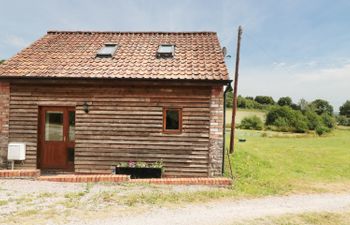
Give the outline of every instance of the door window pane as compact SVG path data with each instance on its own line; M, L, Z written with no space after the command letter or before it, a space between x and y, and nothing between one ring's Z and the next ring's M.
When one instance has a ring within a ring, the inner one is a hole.
M68 157L68 162L74 162L74 158L75 152L74 148L68 148L68 155L67 153Z
M45 140L48 141L62 141L63 139L63 112L46 111L45 132Z
M69 113L69 141L74 141L75 139L75 112L71 111Z

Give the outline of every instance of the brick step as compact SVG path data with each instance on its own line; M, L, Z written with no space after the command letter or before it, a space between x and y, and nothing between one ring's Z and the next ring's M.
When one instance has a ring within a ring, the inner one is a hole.
M50 176L41 176L37 178L37 180L42 181L62 182L126 182L130 180L130 176L126 175L54 175Z
M126 175L58 175L54 176L42 176L37 179L42 181L63 182L119 182L142 183L158 184L167 185L208 185L223 186L227 186L232 184L232 180L228 178L167 178L145 179L130 179L130 176Z
M0 170L0 178L35 178L40 176L40 170L34 169L29 169L27 170Z
M148 183L155 184L174 185L206 185L223 186L227 186L232 184L232 180L228 178L160 178L158 179L131 179L130 182L133 183Z
M0 170L0 178L35 178L40 181L63 182L120 182L141 183L145 183L167 185L203 185L224 186L228 186L232 184L232 180L228 178L221 177L213 178L164 178L142 179L130 179L129 175L102 174L91 174L87 175L77 174L70 174L48 175L40 176L40 170Z

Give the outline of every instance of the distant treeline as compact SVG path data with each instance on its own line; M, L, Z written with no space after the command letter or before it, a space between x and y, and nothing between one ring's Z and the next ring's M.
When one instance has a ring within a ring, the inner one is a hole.
M238 108L247 109L253 109L262 110L267 112L265 128L272 130L295 132L305 132L309 130L313 130L320 135L328 132L336 126L336 124L346 126L350 126L350 100L346 101L339 109L339 115L335 116L333 106L328 101L321 99L317 99L311 102L307 102L305 99L301 99L298 103L293 103L291 97L280 97L277 102L270 96L263 96L249 97L238 96L237 102ZM260 119L253 117L241 121L241 128L250 129L249 127L257 126L251 129L263 129L262 122L258 121ZM232 92L228 92L227 96L226 107L232 107Z

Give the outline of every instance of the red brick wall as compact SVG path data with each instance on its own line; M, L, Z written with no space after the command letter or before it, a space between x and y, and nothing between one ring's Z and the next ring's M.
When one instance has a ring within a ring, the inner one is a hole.
M5 167L6 165L7 148L9 135L9 109L10 91L10 87L9 83L4 82L0 82L0 167Z
M209 139L210 137L209 144L209 176L211 177L216 176L220 176L222 172L223 150L223 144L224 146L223 137L223 124L224 120L223 115L223 106L224 102L223 95L223 86L214 86L211 91L210 114L210 130Z

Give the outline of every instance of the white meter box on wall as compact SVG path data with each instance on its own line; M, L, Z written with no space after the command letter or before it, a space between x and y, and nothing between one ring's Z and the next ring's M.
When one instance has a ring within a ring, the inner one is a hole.
M9 161L18 160L25 160L26 144L24 143L9 143L8 148L8 157L7 157Z

